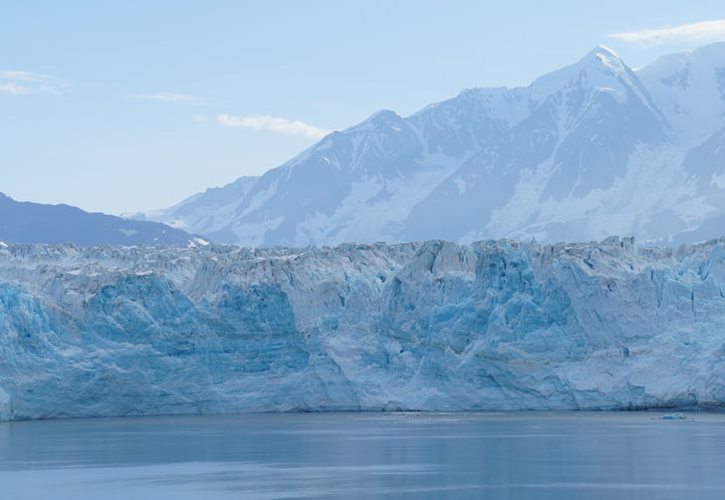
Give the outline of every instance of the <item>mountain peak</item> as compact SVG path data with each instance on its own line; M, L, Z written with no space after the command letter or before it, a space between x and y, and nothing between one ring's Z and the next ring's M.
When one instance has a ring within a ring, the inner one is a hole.
M382 109L373 114L361 123L348 129L348 130L356 133L369 131L377 129L381 127L397 127L405 120L393 111L388 109Z
M717 42L680 52L664 55L658 58L653 62L637 70L637 73L649 79L667 79L668 76L674 73L682 73L683 76L692 69L697 66L701 66L705 71L709 71L717 67L725 66L725 41L721 42Z
M684 141L703 141L715 131L725 126L725 48L725 42L720 42L707 45L690 50L663 56L636 72L671 124L677 131L677 136Z
M627 70L627 66L621 58L612 50L604 45L599 44L593 49L583 58L578 62L576 66L583 67L593 67L599 69L603 66L608 70L615 73Z
M571 65L545 75L534 81L531 86L531 96L534 101L540 101L552 94L568 87L574 82L585 82L586 86L616 94L623 98L622 86L627 85L631 87L638 85L633 80L630 69L616 53L604 45L598 45L577 62Z
M377 123L382 122L382 123L389 122L396 122L402 119L396 112L388 109L383 109L376 112L372 115L366 121Z
M597 44L589 53L589 55L608 57L618 59L620 59L619 55L614 51L610 48L605 45L601 44Z
M697 55L703 57L712 56L720 58L725 55L725 41L719 41L704 45L688 51L688 54L693 55Z

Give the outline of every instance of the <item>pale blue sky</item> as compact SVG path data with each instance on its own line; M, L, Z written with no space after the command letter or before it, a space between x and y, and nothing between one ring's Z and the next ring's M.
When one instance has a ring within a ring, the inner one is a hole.
M437 1L411 0L311 1L59 1L0 0L0 190L18 199L52 203L67 202L85 209L115 213L166 207L195 192L274 167L311 144L322 131L349 127L384 107L405 115L473 86L525 85L541 74L576 61L598 43L605 43L636 68L663 53L691 48L725 36L725 22L614 38L610 34L725 19L723 0L673 1Z

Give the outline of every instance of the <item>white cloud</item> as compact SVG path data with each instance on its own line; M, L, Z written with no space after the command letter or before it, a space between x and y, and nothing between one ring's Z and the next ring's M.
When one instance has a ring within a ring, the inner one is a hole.
M47 75L42 74L23 71L11 70L6 70L4 71L0 71L0 78L2 79L20 81L30 82L42 80L48 80L52 78Z
M642 44L653 45L672 42L709 42L721 40L725 40L725 20L715 20L696 23L652 29L647 29L638 31L614 33L608 35L610 38L625 42L642 43Z
M2 70L0 73L0 94L11 95L42 94L58 94L62 93L66 85L54 77L38 73L14 70Z
M0 82L0 94L14 95L18 95L31 93L31 89L29 87L10 82Z
M199 102L203 100L203 99L193 96L187 94L168 92L155 92L157 93L145 94L135 94L131 96L135 98L161 101L168 102Z
M266 115L250 116L232 116L220 113L217 117L217 122L224 127L233 127L248 128L256 130L265 130L283 134L294 135L302 135L314 139L320 139L326 135L331 131L297 120L293 121L283 118Z

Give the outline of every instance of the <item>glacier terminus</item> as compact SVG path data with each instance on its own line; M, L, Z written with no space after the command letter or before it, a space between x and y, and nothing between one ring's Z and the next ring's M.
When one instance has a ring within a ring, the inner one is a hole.
M4 420L102 416L280 411L413 410L634 409L665 407L718 407L725 403L725 239L677 248L642 248L631 239L610 238L599 243L543 245L502 240L459 244L440 241L397 244L353 244L307 249L248 249L215 245L182 247L79 247L72 245L0 245L0 417Z

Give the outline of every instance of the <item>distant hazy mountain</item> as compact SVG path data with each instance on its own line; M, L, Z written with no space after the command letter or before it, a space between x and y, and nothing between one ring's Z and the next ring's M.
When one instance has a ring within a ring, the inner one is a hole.
M130 220L99 213L88 213L78 208L66 205L49 205L26 202L18 202L0 192L0 241L8 243L72 243L83 246L90 245L129 245L154 244L185 245L191 243L205 243L185 232L160 223Z
M229 218L234 216L235 210L240 200L246 196L259 178L245 176L223 187L217 188L210 188L203 192L194 195L184 200L180 203L168 209L143 213L122 214L122 216L139 220L158 220L178 229L193 228L194 233L213 233L223 228L228 222Z
M405 118L384 110L348 130L332 133L299 156L257 178L243 178L227 186L196 195L170 209L147 214L150 219L171 223L221 242L249 245L289 245L330 244L346 241L400 241L439 238L460 241L491 238L535 238L543 242L599 239L612 235L634 235L644 241L676 243L720 236L725 230L725 42L665 57L635 72L608 48L599 46L575 64L539 78L526 88L476 88Z

